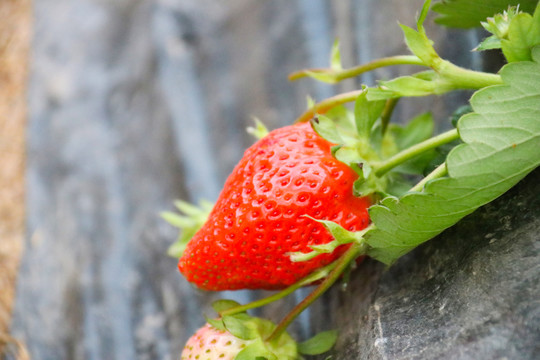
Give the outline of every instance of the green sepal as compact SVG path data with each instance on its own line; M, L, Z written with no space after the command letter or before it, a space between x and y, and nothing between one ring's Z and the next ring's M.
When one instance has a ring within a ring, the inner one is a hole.
M174 202L175 205L179 211L186 215L183 215L171 212L161 212L161 217L172 225L181 229L179 236L176 242L171 245L168 250L168 255L172 257L179 258L181 257L189 241L195 234L205 223L213 207L213 204L207 201L201 201L199 207L196 206L184 201L179 200Z
M306 98L306 106L307 110L310 110L315 108L316 104L316 102L311 96L307 95Z
M244 317L243 319L235 314L236 315L224 316L222 319L223 323L228 331L236 337L245 340L251 340L257 338L259 335L256 328L252 323L250 317Z
M226 331L227 330L221 318L217 319L215 319L209 318L205 316L206 322L215 328L222 331Z
M235 360L279 360L275 354L268 350L264 343L261 339L258 339L246 347L236 355Z
M339 71L343 69L342 63L341 60L341 56L339 46L339 41L340 40L336 39L333 44L330 57L330 66L332 70Z
M482 27L487 31L491 33L500 40L507 37L510 24L512 20L518 13L517 7L509 7L508 10L503 11L501 14L496 14L492 17L488 17L486 20L481 22Z
M308 355L318 355L326 352L330 350L335 344L337 339L338 333L336 330L332 330L319 333L307 340L298 344L298 350L301 354Z
M342 245L361 241L365 232L364 230L353 232L346 230L340 225L332 221L316 219L307 215L303 215L306 217L323 225L335 239L325 244L317 245L311 245L312 251L308 253L299 252L289 253L291 261L296 262L308 261L321 254L327 253L331 253L338 247Z
M356 196L368 196L374 193L383 192L386 186L386 179L377 177L372 172L372 168L370 164L371 160L377 160L374 154L365 154L372 156L372 159L365 159L360 153L359 149L362 145L358 144L354 144L351 146L341 146L335 150L334 155L336 159L346 164L359 175L358 176L353 185L353 191Z
M213 319L206 318L207 323L218 330L225 331L240 339L247 341L247 346L234 359L243 359L292 360L300 360L297 348L297 344L286 331L270 342L266 340L276 328L275 324L268 320L250 316L246 313L239 313L237 314L224 316L223 318ZM232 305L231 300L224 300L218 308L227 304Z
M212 308L219 314L220 314L225 311L242 305L233 300L225 299L219 299L221 300L214 301L212 304Z
M364 91L359 95L355 103L355 107L354 111L356 128L359 136L365 139L369 139L373 126L380 117L384 108L385 104L385 100L375 101L369 101L367 98L367 88L364 87Z
M335 122L326 116L319 114L311 120L311 124L315 132L322 137L327 140L333 143L339 144L343 142L343 140L339 132Z
M258 141L259 140L265 137L269 132L269 131L262 121L255 117L253 117L254 123L255 121L255 126L253 127L254 126L247 127L246 131L251 135L255 137Z

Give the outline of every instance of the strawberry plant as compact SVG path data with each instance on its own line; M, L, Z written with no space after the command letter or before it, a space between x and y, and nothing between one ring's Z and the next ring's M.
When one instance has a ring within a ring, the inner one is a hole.
M349 69L342 69L338 43L333 48L329 69L306 69L290 75L291 80L308 77L331 84L383 66L410 64L424 66L426 71L381 82L377 87L366 87L317 102L309 101L308 110L297 118L297 124L267 133L260 123L254 132L262 138L248 150L229 178L216 204L200 210L184 203L178 205L185 215L165 213L166 220L185 229L171 252L180 258L179 268L189 281L206 290L248 289L283 289L278 294L243 305L222 299L214 305L220 316L196 334L196 342L207 344L205 339L237 337L245 348L233 351L237 359L299 358L298 352L309 355L327 351L332 345L336 333L324 333L314 340L298 345L286 334L287 327L296 317L350 269L355 259L367 256L390 265L412 249L434 237L480 207L500 196L540 164L540 5L535 1L477 0L473 1L451 0L436 3L433 9L442 15L436 20L442 24L460 27L483 26L491 35L476 47L478 51L500 49L508 63L496 74L480 72L459 67L439 56L423 25L431 4L428 0L420 11L416 29L401 26L411 54L383 58ZM428 114L421 114L402 127L389 121L397 99L440 94L462 89L475 90L468 107L456 112L455 129L433 136L433 118ZM288 295L300 287L314 283L318 286L277 325L248 316L245 311L262 306ZM271 348L285 337L291 352L279 355ZM252 346L257 349L247 357L243 354ZM194 354L189 341L186 354ZM260 324L265 331L254 331ZM350 110L346 103L355 103Z

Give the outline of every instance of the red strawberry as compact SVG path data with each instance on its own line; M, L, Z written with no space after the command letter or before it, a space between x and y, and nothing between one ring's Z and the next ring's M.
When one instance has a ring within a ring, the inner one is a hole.
M218 329L208 323L201 328L189 339L184 348L181 355L180 360L231 360L239 358L242 359L251 359L294 360L299 358L296 343L287 333L282 334L276 341L268 342L263 339L263 336L267 336L276 327L271 322L263 319L253 318L249 322L253 325L252 329L255 331L256 335L250 336L246 339L242 339L232 334L225 329ZM256 333L259 331L263 333Z
M310 245L324 244L334 239L321 224L303 215L308 215L316 219L334 221L349 231L357 231L367 227L369 220L367 211L369 199L354 197L353 184L358 176L352 169L332 156L330 148L333 144L317 135L307 122L286 127L275 130L246 150L244 156L228 178L220 195L205 224L192 238L179 262L179 268L189 281L206 290L261 289L277 289L289 286L318 268L328 264L338 258L349 246L343 244L332 253L319 255L309 261L295 262L290 261L290 252L312 252Z

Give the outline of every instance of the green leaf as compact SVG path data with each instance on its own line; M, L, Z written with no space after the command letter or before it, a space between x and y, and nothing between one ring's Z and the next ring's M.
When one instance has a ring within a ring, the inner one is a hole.
M385 89L392 91L395 95L395 97L406 97L425 96L436 93L439 90L436 83L432 81L421 79L417 77L411 76L402 76L389 81L381 82L381 86Z
M473 111L471 106L468 104L459 107L452 113L449 119L453 127L457 127L457 123L460 118L465 115Z
M212 303L212 308L219 314L223 313L222 312L242 305L233 300L225 299L221 299Z
M341 56L339 48L339 40L336 39L332 47L330 59L330 66L332 70L334 70L338 71L343 69L341 61Z
M365 240L370 247L367 254L389 265L418 245L432 238L481 206L493 200L508 190L540 164L540 47L535 47L532 52L533 62L517 62L506 65L501 71L503 85L491 86L476 92L470 100L474 112L463 116L458 123L458 131L464 143L453 149L448 156L446 163L449 176L427 182L422 192L408 193L399 198L388 197L369 209L374 228L364 235Z
M411 120L407 125L403 127L395 125L391 126L390 130L394 136L399 150L403 150L430 138L433 134L434 128L434 121L431 113L427 112L419 115Z
M389 129L399 150L403 150L428 139L433 135L434 127L434 121L431 113L424 113L411 120L407 125L403 127L396 124L392 124ZM434 150L424 152L420 155L413 158L393 170L399 173L408 174L415 174L422 175L424 170L438 153ZM403 187L407 182L394 178L392 182L392 189L387 192L394 194L402 192Z
M423 31L416 31L408 26L400 25L404 34L406 43L409 48L413 53L415 55L423 61L425 65L430 67L437 68L438 64L442 61L434 49L432 43Z
M495 49L499 49L502 47L501 40L497 36L493 35L484 39L474 50L475 51L482 51Z
M392 172L387 176L389 181L386 187L386 193L390 196L401 196L410 190L413 184L409 181L405 180L403 176L394 172ZM414 172L417 173L419 172Z
M540 3L539 3L533 17L532 15L525 13L520 13L513 17L510 23L508 30L507 38L501 40L502 51L508 62L523 61L528 61L532 60L531 53L531 49L535 46L540 44Z
M515 6L519 5L521 11L532 13L538 1L536 0L443 0L436 3L432 6L432 10L440 14L434 21L445 26L464 28L468 28L480 26L480 22L492 16L505 10L510 6Z
M365 139L369 139L373 126L376 121L381 115L385 105L385 101L369 101L367 98L367 90L359 95L355 103L355 111L354 111L356 127L359 135Z
M369 88L367 94L367 99L371 101L384 100L402 97L400 95L389 89L381 87L377 87L375 88Z
M316 355L321 354L330 350L334 345L337 339L338 332L334 330L330 330L316 334L315 336L305 341L298 344L298 350L301 354L308 355Z

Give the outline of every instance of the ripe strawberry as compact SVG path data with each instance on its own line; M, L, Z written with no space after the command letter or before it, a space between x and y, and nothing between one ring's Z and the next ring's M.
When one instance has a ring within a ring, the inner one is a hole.
M348 245L339 246L333 253L323 254L302 262L291 262L289 254L293 252L311 252L310 245L326 244L333 239L321 224L303 215L308 215L316 219L334 221L349 231L357 231L367 227L369 220L367 211L369 199L354 197L353 184L358 176L351 168L334 158L331 153L332 144L315 133L308 122L285 127L275 130L246 150L244 156L229 177L207 221L189 242L179 262L179 268L189 281L206 290L263 289L277 289L289 286L318 268L328 264L337 258L347 249Z
M251 359L294 360L299 358L296 342L286 333L282 334L277 341L269 342L264 341L263 336L267 336L276 327L271 322L263 319L253 318L247 322L253 324L255 332L260 331L262 332L243 340L225 329L219 329L207 323L194 334L187 342L181 354L180 360L231 360L239 358L242 359Z

